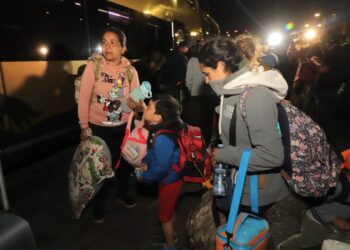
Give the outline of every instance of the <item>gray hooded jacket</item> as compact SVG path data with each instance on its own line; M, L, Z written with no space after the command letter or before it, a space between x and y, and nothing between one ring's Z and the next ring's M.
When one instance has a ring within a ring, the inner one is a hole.
M227 78L222 80L210 82L211 86L217 95L221 96L219 126L219 131L224 147L218 151L217 160L235 167L239 165L241 154L245 148L252 148L252 152L248 168L248 174L253 173L259 175L259 206L268 205L282 198L288 193L288 189L279 172L284 159L284 149L280 132L277 127L278 119L277 103L284 98L287 92L288 86L285 80L279 72L275 70L264 71L263 67L260 67L252 72L246 68L241 69ZM245 100L246 118L244 120L239 109L239 97L242 90L245 85L254 85L258 86L249 91ZM230 131L230 124L235 107L237 108L236 127L236 146L229 145ZM249 178L246 178L241 204L250 206ZM229 96L224 98L224 94Z

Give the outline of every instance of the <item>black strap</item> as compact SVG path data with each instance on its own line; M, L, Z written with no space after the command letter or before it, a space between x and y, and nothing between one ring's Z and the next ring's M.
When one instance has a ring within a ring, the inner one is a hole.
M278 105L277 103L278 117L278 121L281 134L282 138L282 142L284 147L284 159L283 168L290 176L292 175L292 171L291 154L290 156L291 151L290 132L288 117L286 111L281 103L279 103Z
M229 141L230 145L235 146L236 146L236 130L237 114L237 104L235 104L230 123L229 134Z

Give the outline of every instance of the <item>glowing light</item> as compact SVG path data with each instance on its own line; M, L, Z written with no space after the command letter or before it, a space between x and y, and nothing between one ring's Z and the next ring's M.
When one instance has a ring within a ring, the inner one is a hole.
M305 35L305 39L310 40L311 40L315 38L317 34L315 30L312 29L308 29L310 30L306 31Z
M209 32L206 32L206 35L209 35Z
M306 28L310 27L310 24L305 24L304 27L306 27Z
M295 25L294 22L288 22L285 26L285 30L289 31L293 29L294 29Z
M268 38L268 44L271 46L276 46L280 44L282 42L283 38L282 34L279 32L273 32L275 33L271 33Z
M198 35L198 32L194 31L191 31L190 34L190 36L195 37Z
M147 15L150 15L151 13L151 11L149 10L145 10L143 13Z
M101 53L102 52L102 48L101 45L97 45L95 49L97 52Z
M317 27L322 27L322 24L317 24Z
M322 15L318 12L317 12L313 15L316 17L320 17Z
M234 30L234 33L238 33L238 30Z
M81 3L77 2L75 2L73 3L77 6L81 6Z
M48 54L49 50L47 46L43 45L38 48L39 53L43 56L46 56Z

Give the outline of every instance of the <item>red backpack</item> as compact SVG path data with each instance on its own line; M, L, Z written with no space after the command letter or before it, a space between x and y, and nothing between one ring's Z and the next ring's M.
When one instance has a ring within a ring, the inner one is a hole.
M180 148L180 157L179 164L178 168L174 168L177 172L181 173L182 177L185 182L196 183L200 183L204 186L208 188L210 187L211 173L212 175L211 165L212 167L211 153L206 145L200 128L186 124L185 123L184 127L177 136L178 144ZM162 129L155 134L154 138L160 134L176 134L174 130Z

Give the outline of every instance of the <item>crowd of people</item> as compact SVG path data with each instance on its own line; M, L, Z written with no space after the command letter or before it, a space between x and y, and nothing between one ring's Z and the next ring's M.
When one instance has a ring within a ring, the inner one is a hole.
M82 76L78 107L79 122L81 130L81 141L87 140L91 134L100 137L107 143L112 155L112 166L116 165L120 159L115 178L108 179L91 202L93 221L101 224L104 220L106 209L106 199L116 181L118 198L126 207L136 206L136 201L129 192L129 179L133 169L120 155L128 117L132 111L140 113L150 134L147 140L148 152L138 170L137 180L146 183L158 183L159 187L157 215L162 227L164 236L164 249L176 250L176 235L174 231L175 208L183 183L180 172L174 170L179 164L180 151L176 135L169 133L157 135L157 130L166 129L178 132L182 129L183 121L202 128L206 143L212 143L213 163L221 162L234 167L238 166L243 149L249 147L252 151L248 171L257 173L259 181L259 215L262 216L275 203L291 192L280 174L280 169L284 160L284 147L280 132L276 127L278 120L277 103L289 96L294 104L311 115L325 131L328 137L332 138L331 122L334 120L340 96L349 90L349 72L347 63L350 59L350 48L344 36L332 36L316 49L312 47L299 52L292 45L288 52L288 58L298 66L293 83L287 82L281 72L270 68L278 67L275 56L267 56L257 38L249 34L242 34L234 39L218 36L202 44L198 42L189 48L183 43L178 44L177 48L164 55L155 52L131 65L128 59L123 56L126 51L126 38L124 32L116 28L107 28L102 35L102 68L100 76L95 77L94 61L89 61ZM350 186L349 171L350 167L348 162L344 167L341 184L327 198L327 202L307 210L303 219L301 233L290 238L280 244L279 249L299 249L321 244L324 237L323 224L332 222L343 230L350 230L350 214L349 197L343 194ZM128 94L144 81L150 81L153 95L146 108L144 103L133 100ZM242 89L251 84L255 85L245 100L245 119L239 108ZM249 180L246 182L240 208L243 211L249 210L250 204ZM217 133L224 146L219 149L213 142ZM232 134L231 121L236 116L235 133ZM311 102L315 104L314 111L310 111ZM307 69L312 77L304 77ZM311 231L320 233L310 236ZM288 93L288 85L292 87ZM218 133L213 132L217 127Z

